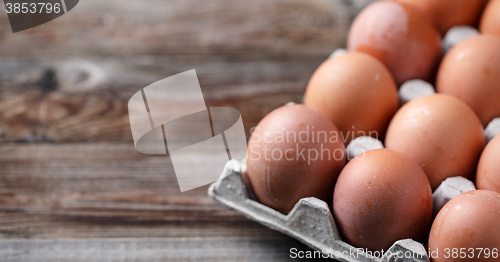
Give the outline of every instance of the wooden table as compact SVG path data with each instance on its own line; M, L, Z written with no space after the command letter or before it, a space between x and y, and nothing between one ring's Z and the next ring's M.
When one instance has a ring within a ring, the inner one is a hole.
M270 230L218 205L206 193L208 186L181 193L170 161L166 156L143 155L134 149L127 113L127 103L132 94L155 81L180 72L196 68L207 105L235 107L241 112L247 134L266 113L290 101L300 102L309 78L316 68L338 47L344 47L348 29L354 15L371 0L255 0L251 1L217 0L206 1L180 0L159 1L85 0L67 14L44 25L15 34L11 32L3 5L0 14L0 261L289 261L289 249L308 250L305 246L292 239Z

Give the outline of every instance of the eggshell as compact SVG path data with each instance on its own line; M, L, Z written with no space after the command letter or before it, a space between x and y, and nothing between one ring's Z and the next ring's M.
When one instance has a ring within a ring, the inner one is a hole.
M416 99L406 104L396 113L389 126L385 142L386 148L392 149L407 154L419 164L427 175L433 190L437 188L442 181L449 177L462 176L472 180L480 154L486 143L481 123L470 107L461 101L451 96L440 94L435 94Z
M440 211L434 221L430 232L429 241L429 249L433 262L460 261L472 261L476 262L489 261L499 261L498 253L500 248L500 228L499 224L500 212L500 194L492 191L482 190L477 190L464 193L454 198L445 205ZM492 257L493 249L496 249L497 257ZM451 252L456 248L457 253L455 255ZM489 258L485 257L486 252L490 254Z
M500 135L497 135L489 142L483 151L480 158L477 170L476 177L476 182L477 188L499 192L500 194Z
M439 33L433 26L428 17L422 12L416 8L408 4L390 1L381 1L370 4L356 17L349 32L347 45L349 51L358 51L367 53L373 56L385 64L394 77L398 86L406 81L412 79L420 79L430 81L433 77L439 61L441 57L441 37Z
M330 202L335 182L346 161L344 144L335 125L319 111L303 105L291 105L279 108L270 113L260 122L252 133L248 146L247 169L245 175L257 198L260 202L283 213L287 214L302 197L315 197Z
M500 37L489 35L480 35L465 40L454 47L446 54L440 66L437 77L436 86L438 92L451 95L460 99L469 105L476 113L482 121L484 127L493 119L500 116Z
M346 143L357 137L364 136L371 136L379 139L384 135L390 120L398 108L397 88L393 79L389 72L382 63L366 54L350 52L339 57L326 60L316 71L309 82L304 99L305 105L312 107L322 112L338 127Z
M398 0L398 1L410 4L418 8L428 15L433 23L443 35L452 27L458 25L464 25L475 26L477 23L484 7L488 0Z
M404 154L387 149L378 149L369 151L355 158L349 162L339 176L334 192L333 205L335 220L344 240L358 248L366 248L373 251L387 250L395 241L408 238L420 241L427 235L432 216L432 195L430 186L425 174L418 164Z
M480 24L480 32L484 34L491 34L495 35L500 36L500 0L490 0L485 9L482 15L481 21Z

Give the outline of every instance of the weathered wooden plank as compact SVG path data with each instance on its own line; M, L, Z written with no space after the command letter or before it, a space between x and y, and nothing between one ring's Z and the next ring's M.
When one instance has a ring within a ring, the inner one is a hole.
M0 57L49 57L83 55L81 54L125 56L144 54L190 55L198 59L203 56L215 56L230 59L237 57L276 57L289 56L291 52L301 56L323 55L331 51L333 46L343 46L348 27L353 17L369 0L265 0L243 1L220 0L210 1L186 0L160 0L134 1L112 0L105 1L95 0L81 1L71 12L49 23L15 34L11 33L6 15L0 16L0 38L3 42ZM4 6L1 13L5 14Z
M106 143L102 144L68 144L60 145L40 144L0 144L0 238L88 238L111 237L232 237L255 238L282 238L281 235L250 221L237 213L219 206L206 194L207 186L181 193L179 189L171 164L166 156L143 155L135 150L133 143L117 144Z
M0 40L2 44L0 51L0 141L52 141L56 142L87 141L131 141L126 107L128 98L139 89L165 77L193 68L197 70L205 98L208 106L233 106L241 111L247 132L269 111L289 101L300 102L308 80L315 69L336 47L343 46L349 25L356 13L371 0L281 0L233 1L227 0L205 1L184 0L112 1L89 0L81 3L67 15L38 27L14 34L10 33L6 16L0 18Z
M132 204L122 204L122 209L116 209L117 204L101 204L99 208L92 208L81 207L75 208L45 208L41 207L3 208L0 212L0 238L47 238L51 239L68 238L108 238L125 237L198 238L235 238L258 239L284 239L282 235L250 221L238 215L215 206L197 206L173 205L158 207L158 206L142 204L134 209ZM155 207L160 210L154 212Z
M162 66L157 66L156 76L140 75L144 70L136 72L132 69L119 66L120 61L110 63L108 72L116 71L108 74L114 75L107 85L90 92L73 92L65 91L63 86L51 91L43 91L43 74L34 74L33 80L29 76L16 78L15 73L11 78L3 77L5 83L9 83L10 87L6 84L4 93L0 91L0 141L41 141L45 140L59 142L86 141L131 141L131 135L127 111L128 100L135 92L161 78ZM275 61L247 62L242 61L222 63L218 65L208 63L195 65L191 68L187 66L182 68L187 70L193 68L197 70L207 106L231 106L240 110L247 131L258 123L261 118L273 109L291 101L300 102L308 80L318 62L279 62ZM165 73L165 77L179 72L171 70ZM5 71L14 71L22 69L5 69ZM34 71L46 69L34 67ZM61 83L67 80L56 80ZM145 66L136 66L144 69ZM69 89L78 89L76 86Z
M93 262L132 261L170 261L174 262L183 261L217 262L224 261L244 262L269 261L297 261L291 258L290 248L295 248L299 251L311 251L303 245L289 238L264 240L260 239L222 239L218 238L206 239L164 239L146 238L144 239L83 239L39 240L0 240L0 257L4 262L33 261L41 262L68 261L76 262L85 261ZM299 261L324 261L320 259L305 259Z
M287 237L246 219L237 213L219 206L206 194L207 186L180 194L170 161L166 157L146 155L137 152L131 143L65 144L0 144L0 238L10 240L0 240L0 260L5 261L289 261L289 249L308 250L305 246Z

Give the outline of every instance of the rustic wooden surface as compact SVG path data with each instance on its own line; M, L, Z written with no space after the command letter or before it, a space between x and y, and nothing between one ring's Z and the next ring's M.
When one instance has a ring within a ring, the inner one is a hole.
M304 245L249 220L235 212L220 207L206 195L207 186L180 194L170 161L167 157L143 155L133 148L127 112L127 102L131 95L149 84L168 76L191 69L196 69L208 106L231 106L241 111L247 133L267 113L289 101L300 102L308 80L315 69L335 48L344 47L348 28L356 13L372 0L258 0L250 1L216 0L209 1L179 0L161 1L85 0L66 15L44 25L15 34L11 32L5 11L0 8L0 261L289 261L289 248L307 249Z

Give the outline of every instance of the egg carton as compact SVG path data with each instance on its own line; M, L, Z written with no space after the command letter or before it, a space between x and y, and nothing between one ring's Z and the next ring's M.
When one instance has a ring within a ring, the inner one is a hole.
M429 261L426 249L421 243L408 239L396 241L384 254L371 253L366 250L354 247L342 240L333 217L326 202L314 197L302 198L287 215L281 213L254 200L251 196L251 191L246 185L240 172L235 170L240 170L240 162L231 159L225 166L220 179L212 184L208 190L208 195L221 205L227 208L232 209L261 224L296 239L317 251L324 257L329 257L339 261L350 262L397 262L401 261L410 262L420 262ZM433 194L434 211L435 213L450 200L457 195L468 191L475 190L474 184L463 177L453 177L444 181Z

